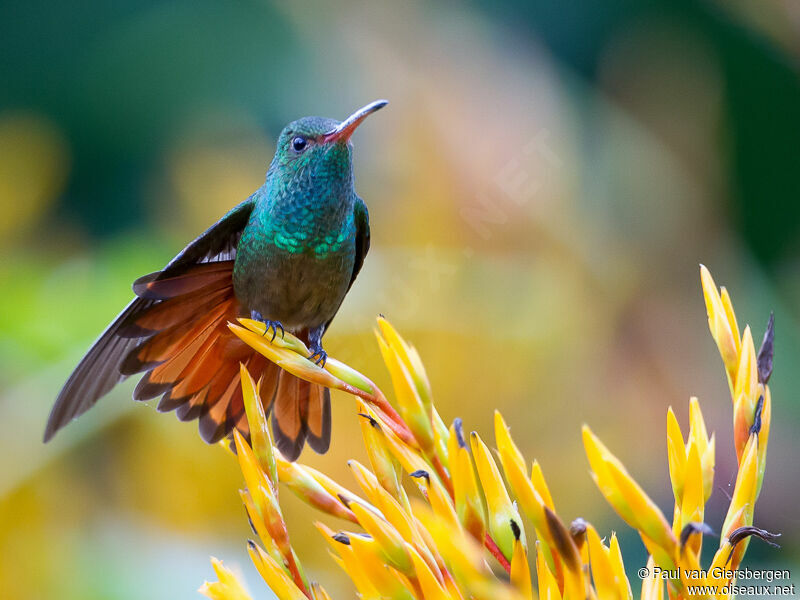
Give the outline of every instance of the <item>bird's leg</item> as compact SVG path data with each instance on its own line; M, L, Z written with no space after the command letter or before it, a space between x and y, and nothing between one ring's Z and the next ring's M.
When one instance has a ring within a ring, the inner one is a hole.
M274 341L279 329L281 334L281 338L283 339L285 335L285 331L283 325L278 321L264 319L260 312L253 310L251 313L251 319L261 322L265 325L265 330L262 336L267 336L271 328L272 330L272 334L271 341Z
M320 326L309 330L309 345L311 353L309 359L324 368L327 358L327 354L322 347L321 340L325 330L325 325Z

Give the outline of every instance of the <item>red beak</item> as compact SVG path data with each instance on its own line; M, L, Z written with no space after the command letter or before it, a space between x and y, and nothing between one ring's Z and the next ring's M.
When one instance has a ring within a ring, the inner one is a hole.
M347 142L355 130L364 120L367 116L388 104L388 100L377 100L356 111L332 130L322 137L322 143L340 142L338 141Z

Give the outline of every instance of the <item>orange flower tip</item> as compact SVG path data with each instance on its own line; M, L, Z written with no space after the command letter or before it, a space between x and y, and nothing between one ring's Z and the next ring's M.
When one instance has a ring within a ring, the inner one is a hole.
M737 545L746 538L753 536L757 537L771 546L778 548L780 547L774 540L782 535L779 533L772 533L766 530L752 526L743 526L733 531L729 537L729 541L734 548Z
M774 313L771 311L764 336L757 358L757 363L758 381L766 386L771 375L773 366L774 340Z
M460 417L456 417L453 422L453 425L459 447L466 448L466 443L464 438L463 427L463 422Z
M689 522L681 531L680 537L679 539L681 548L683 548L692 536L696 534L715 536L716 534L710 526L703 522Z
M410 478L424 478L427 484L430 484L430 476L429 472L423 469L419 469L409 474Z

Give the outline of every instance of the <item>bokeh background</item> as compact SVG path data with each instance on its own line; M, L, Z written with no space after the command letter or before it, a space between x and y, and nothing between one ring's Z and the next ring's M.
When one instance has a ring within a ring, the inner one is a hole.
M730 291L741 322L750 322L759 341L770 310L776 313L777 335L773 384L774 419L767 472L755 523L783 534L781 551L753 542L746 565L773 568L800 565L800 435L800 326L800 5L792 0L530 2L346 3L197 0L57 3L34 0L0 4L0 581L0 597L12 599L190 599L210 573L209 554L241 567L256 597L267 598L246 556L247 525L238 498L240 470L225 452L201 443L195 426L130 400L130 381L46 446L40 443L45 420L58 389L91 341L129 299L132 279L161 267L183 245L261 184L277 133L287 121L310 113L340 118L368 101L385 96L392 102L355 135L357 188L371 209L373 247L364 270L326 338L329 351L389 387L372 334L375 314L384 313L418 348L426 363L440 411L491 438L491 411L501 408L526 456L540 459L563 518L585 517L607 532L618 529L629 569L644 564L642 544L603 501L589 476L578 429L587 421L668 513L672 503L666 463L665 412L670 404L685 425L689 395L699 395L710 428L717 432L717 476L707 520L718 531L735 471L730 402L722 364L707 329L697 267L702 261ZM353 596L312 528L308 510L285 494L291 532L309 571L340 597ZM328 455L302 457L348 483L345 459L363 457L352 399L334 397L334 444Z

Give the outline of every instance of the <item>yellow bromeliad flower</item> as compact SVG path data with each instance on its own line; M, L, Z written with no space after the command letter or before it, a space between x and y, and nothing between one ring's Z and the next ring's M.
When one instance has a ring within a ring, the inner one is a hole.
M257 571L280 600L328 600L325 590L307 578L291 543L279 500L280 483L321 513L348 523L339 531L319 521L317 529L333 551L333 560L343 569L362 598L410 600L531 599L537 597L554 600L631 599L632 593L616 534L606 538L581 518L567 525L559 517L539 462L528 463L514 442L500 412L495 414L494 431L496 455L475 432L465 437L459 418L448 428L436 410L430 385L418 354L384 318L378 319L378 344L395 389L392 403L370 379L330 357L323 368L307 360L308 350L288 332L284 339L263 337L263 325L245 318L229 327L251 347L297 376L354 395L370 466L348 462L360 491L351 491L309 466L285 460L274 446L255 382L242 366L242 390L250 428L250 440L234 432L235 451L247 488L240 493L259 542L249 541L249 552ZM667 459L675 503L671 522L605 445L584 425L583 440L593 479L610 505L640 536L649 554L641 591L642 600L689 598L731 598L728 590L752 534L770 542L774 535L754 527L754 507L763 479L771 415L771 398L768 383L772 365L773 318L757 354L749 327L741 335L727 290L717 290L708 269L700 268L711 333L720 349L732 397L735 447L739 469L728 512L721 527L720 544L708 569L701 571L700 556L703 536L712 530L705 522L705 506L714 485L715 437L708 435L698 399L689 399L689 434L685 437L671 407L667 414ZM199 590L213 600L243 600L251 598L230 570L212 558L218 582L204 584ZM418 493L407 490L404 481L413 481Z

